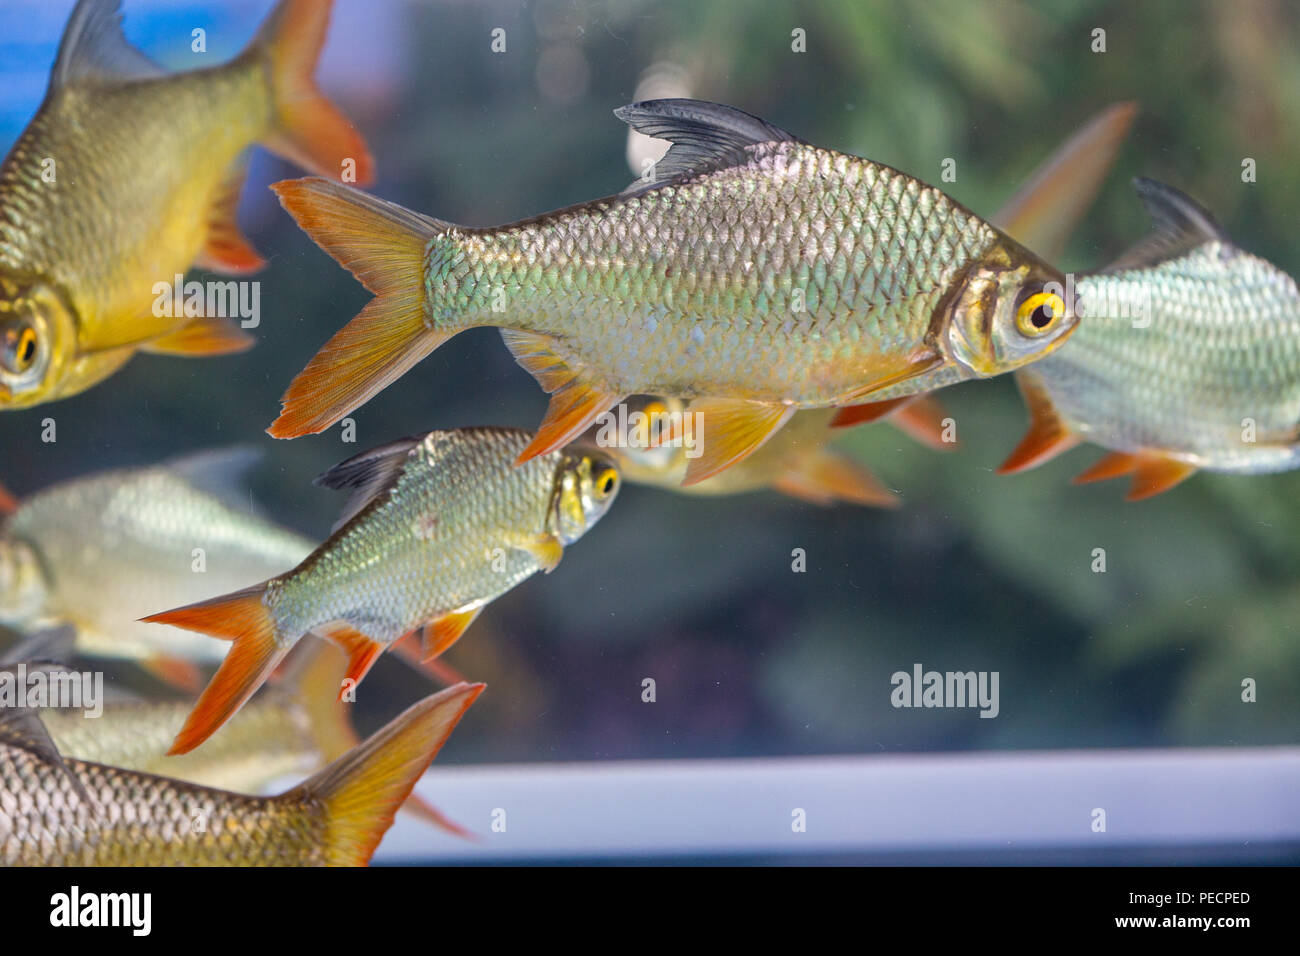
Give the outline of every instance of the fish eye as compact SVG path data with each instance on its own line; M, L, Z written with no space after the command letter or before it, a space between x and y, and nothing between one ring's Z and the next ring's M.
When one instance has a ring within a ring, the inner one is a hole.
M618 480L618 474L616 470L612 468L607 468L595 478L595 488L598 498L605 499L611 496L617 488Z
M1051 330L1065 315L1065 304L1061 296L1057 293L1042 291L1026 297L1017 308L1016 317L1017 328L1024 335L1031 337L1041 336Z
M0 353L0 360L8 371L14 374L23 374L31 368L37 357L39 344L36 330L31 325L24 323L6 329L4 333L3 349Z

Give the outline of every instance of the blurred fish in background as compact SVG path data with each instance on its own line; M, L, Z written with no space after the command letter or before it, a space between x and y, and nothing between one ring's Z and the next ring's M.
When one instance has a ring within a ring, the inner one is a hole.
M182 630L141 623L139 619L156 609L251 585L295 566L313 550L313 542L254 513L239 485L258 459L257 453L245 448L199 453L159 466L116 470L59 483L19 500L11 514L0 516L0 624L26 632L61 623L75 627L77 652L84 656L129 659L170 683L192 691L201 686L200 667L219 663L226 649L223 643Z
M207 293L208 307L192 311L180 278L191 264L238 275L258 270L265 263L240 232L236 218L246 165L240 154L259 141L308 170L368 183L373 164L363 141L340 112L319 93L312 76L329 20L331 0L282 0L244 54L221 67L168 75L129 43L122 31L119 0L81 0L69 19L44 103L0 167L0 408L24 408L77 394L114 373L140 349L185 356L220 355L245 350L255 342L245 329L260 324L260 303L234 283L222 287L221 300Z

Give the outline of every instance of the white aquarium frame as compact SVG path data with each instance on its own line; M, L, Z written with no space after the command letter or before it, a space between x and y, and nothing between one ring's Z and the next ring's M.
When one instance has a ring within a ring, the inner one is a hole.
M1177 852L1184 857L1202 847L1217 861L1272 848L1289 857L1300 845L1300 747L1052 751L710 760L631 761L434 767L419 784L419 792L478 838L457 840L401 813L375 856L374 863L718 860L751 858L805 860L845 858L941 861L982 855L991 860L1024 852L1064 860L1115 851Z

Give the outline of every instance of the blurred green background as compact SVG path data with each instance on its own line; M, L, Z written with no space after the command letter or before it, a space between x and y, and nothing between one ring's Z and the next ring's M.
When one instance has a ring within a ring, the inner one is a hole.
M934 454L884 424L854 430L842 442L904 496L898 512L817 508L766 493L711 501L627 486L614 510L548 577L537 577L491 606L446 660L490 688L445 751L457 762L980 749L1295 743L1299 734L1300 474L1247 478L1200 475L1156 500L1126 505L1121 482L1074 488L1068 479L1101 454L1087 446L1023 477L992 473L1023 433L1026 417L1010 379L964 385L941 395L958 423L959 450ZM380 164L375 193L451 221L488 226L620 190L629 180L626 130L610 111L656 87L740 106L818 144L870 157L937 184L944 159L956 159L958 178L944 189L989 216L1060 142L1106 104L1135 98L1142 109L1119 163L1060 266L1074 270L1101 267L1148 228L1127 181L1139 174L1167 181L1209 206L1243 247L1295 272L1295 210L1300 208L1300 21L1295 6L1269 0L1216 3L1045 2L662 2L339 2L323 82L367 136ZM236 358L192 361L142 356L105 385L64 403L0 417L0 477L19 494L96 469L148 463L207 446L251 442L267 454L254 494L284 524L323 537L342 501L309 481L336 461L404 434L471 424L536 426L546 398L489 329L461 335L356 413L357 444L344 444L339 429L286 444L263 435L288 381L369 296L292 225L262 186L296 171L262 153L242 209L247 231L266 258L259 347ZM128 34L164 62L183 65L188 22L212 23L211 48L238 51L271 4L128 3ZM988 721L972 710L894 710L889 675L919 662L927 669L1000 671L1001 715ZM397 661L382 660L360 696L377 721L425 693L422 679ZM41 4L43 41L52 55L68 4ZM57 419L58 443L40 444L41 420ZM1242 679L1258 681L1258 703L1241 702ZM657 703L640 701L643 678L656 679ZM791 572L794 548L806 549L807 572ZM1241 181L1245 157L1256 160L1257 182ZM1094 548L1106 549L1106 573L1092 572ZM506 52L491 52L493 29L505 29ZM794 29L806 31L806 53L791 50ZM1095 28L1105 30L1105 53L1093 52Z

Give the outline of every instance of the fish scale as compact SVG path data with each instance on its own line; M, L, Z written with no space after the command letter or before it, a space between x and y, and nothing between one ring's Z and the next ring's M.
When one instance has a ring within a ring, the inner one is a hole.
M64 772L15 747L0 744L0 863L6 866L49 865L113 866L240 865L320 865L325 861L328 823L324 806L314 800L289 801L225 793L162 778L74 760L66 763L94 799L94 808L85 804ZM206 832L196 832L196 820L202 819Z

